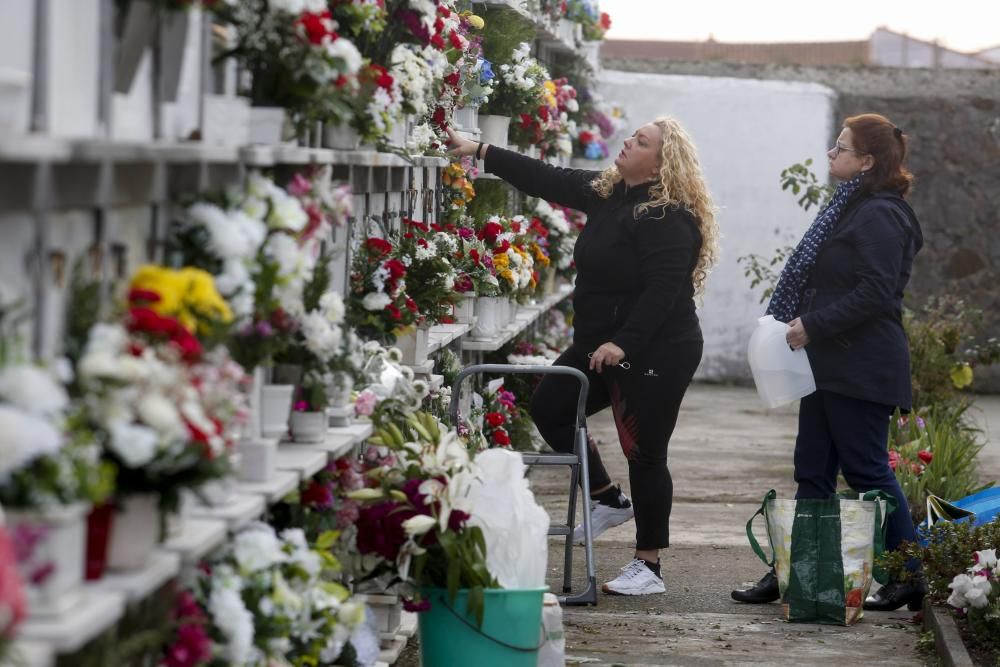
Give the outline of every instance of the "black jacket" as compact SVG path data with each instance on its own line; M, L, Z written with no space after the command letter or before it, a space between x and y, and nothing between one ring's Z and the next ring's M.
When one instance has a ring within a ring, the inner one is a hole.
M582 211L588 215L588 221L577 241L574 252L577 274L574 296L574 344L588 353L609 340L622 348L628 360L637 361L650 342L668 342L702 338L695 309L692 277L702 240L694 217L684 209L657 207L636 216L635 206L648 200L650 184L628 188L620 181L608 199L601 198L589 185L600 172L559 168L491 145L486 156L486 171L497 175L527 194Z
M901 322L903 291L909 281L913 258L923 244L922 231L913 209L895 193L859 195L848 207L821 248L807 281L798 313L810 339L806 349L818 388L861 399L910 409L912 396L908 342Z

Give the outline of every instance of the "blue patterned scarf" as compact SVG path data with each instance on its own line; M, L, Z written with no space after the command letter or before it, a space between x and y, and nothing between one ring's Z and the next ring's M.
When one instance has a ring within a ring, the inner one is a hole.
M812 266L815 262L820 249L844 211L850 199L862 184L863 175L859 174L853 178L839 185L830 201L819 213L790 257L782 271L769 303L766 313L772 315L778 320L786 323L795 318L801 297Z

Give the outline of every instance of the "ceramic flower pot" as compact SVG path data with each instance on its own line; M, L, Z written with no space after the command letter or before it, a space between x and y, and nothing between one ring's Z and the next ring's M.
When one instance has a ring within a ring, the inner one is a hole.
M361 138L358 132L348 124L338 125L326 124L323 130L323 146L330 148L342 150L357 150L361 143Z
M236 446L240 455L239 474L240 481L255 483L262 483L270 481L274 474L276 467L277 439L256 439L248 438L238 442Z
M461 324L472 323L475 321L475 305L477 297L472 293L463 294L459 301L454 305L454 315L456 322Z
M157 494L136 494L125 497L119 510L115 514L111 528L107 567L112 570L127 571L138 569L144 566L160 540L160 525L159 498Z
M294 385L287 385L267 384L262 387L260 405L261 433L264 438L274 438L283 436L288 431L288 423L291 410Z
M478 107L461 107L454 110L453 115L453 119L457 129L475 132L479 132L479 118Z
M333 381L328 389L329 407L338 408L350 405L352 393L354 386L354 381L352 377L349 373L342 371L333 372Z
M250 107L249 139L250 143L267 144L280 144L283 138L286 120L286 110L281 107Z
M290 423L293 442L299 443L314 443L321 442L326 437L328 426L328 419L325 411L294 411L291 415Z
M472 338L483 339L492 338L498 335L506 324L504 309L507 302L506 297L477 297L475 309L476 322L470 334Z
M421 325L413 329L407 333L397 338L395 346L402 352L402 364L412 366L421 364L427 361L428 355L428 349L429 327Z
M481 133L481 142L507 149L508 143L508 134L511 118L507 116L489 115L480 115L478 120Z
M18 567L24 580L29 610L32 617L49 617L63 614L77 603L84 576L86 557L86 517L90 506L81 503L52 507L42 510L6 509L6 524L8 532L23 553L23 558L19 555Z

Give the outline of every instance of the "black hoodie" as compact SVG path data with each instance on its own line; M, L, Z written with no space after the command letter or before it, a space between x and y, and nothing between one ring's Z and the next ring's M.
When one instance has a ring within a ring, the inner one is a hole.
M695 309L692 277L701 245L701 236L694 217L683 209L656 207L637 215L634 207L649 199L650 183L629 188L619 181L607 199L601 198L590 185L600 172L559 168L491 145L486 156L486 171L496 174L521 191L587 213L588 221L576 243L574 254L577 272L574 296L574 344L586 353L609 341L622 348L628 360L640 363L648 346L684 340L701 340L701 334Z
M923 243L922 231L913 209L896 193L883 192L858 196L844 212L820 250L808 278L798 312L810 340L806 349L818 388L865 400L896 406L907 411L911 407L912 393L908 342L902 325L902 303L904 290L910 278L913 260Z

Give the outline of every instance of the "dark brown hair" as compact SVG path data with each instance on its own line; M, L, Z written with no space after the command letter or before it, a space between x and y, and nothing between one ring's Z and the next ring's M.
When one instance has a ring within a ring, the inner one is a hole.
M878 114L868 113L845 118L844 127L851 130L853 144L859 155L870 154L876 162L865 178L862 188L870 192L893 191L905 197L911 187L913 176L904 165L907 154L908 137L884 116Z

